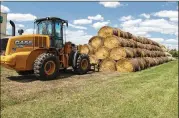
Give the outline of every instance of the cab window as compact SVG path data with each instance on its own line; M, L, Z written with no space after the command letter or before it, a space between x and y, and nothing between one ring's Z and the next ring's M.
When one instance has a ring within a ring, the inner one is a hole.
M43 21L37 24L37 26L38 30L37 28L37 33L39 34L48 35L52 35L52 22L50 21Z

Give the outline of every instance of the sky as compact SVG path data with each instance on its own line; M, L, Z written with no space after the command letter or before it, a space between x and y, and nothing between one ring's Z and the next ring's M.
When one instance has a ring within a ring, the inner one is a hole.
M97 35L98 30L105 25L114 27L119 28L124 31L128 31L137 36L143 36L153 40L162 44L171 49L178 49L178 2L1 2L1 12L8 13L7 19L15 22L16 26L16 30L20 29L24 29L24 34L32 34L34 29L33 22L35 19L50 16L59 17L63 19L68 20L69 26L66 30L66 40L71 41L76 44L83 44L88 43L89 39L93 36ZM8 21L7 26L7 34L11 34L11 27Z

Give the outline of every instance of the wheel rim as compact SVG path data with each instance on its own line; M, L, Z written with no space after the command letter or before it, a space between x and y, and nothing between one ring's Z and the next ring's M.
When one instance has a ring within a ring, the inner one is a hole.
M44 69L46 74L49 75L53 74L55 72L55 68L56 66L54 62L53 61L49 61L45 63Z
M83 59L81 62L81 66L83 70L87 69L88 65L88 60L87 59Z

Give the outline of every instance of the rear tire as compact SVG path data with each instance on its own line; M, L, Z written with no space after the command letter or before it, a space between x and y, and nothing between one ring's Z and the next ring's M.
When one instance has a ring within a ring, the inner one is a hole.
M37 59L35 60L34 65L34 72L35 76L41 80L46 80L55 79L58 75L58 68L57 59L55 55L51 53L44 53L40 55L39 55Z
M88 55L84 54L82 54L78 56L76 64L76 68L74 69L75 73L80 74L86 74L90 69L90 61Z

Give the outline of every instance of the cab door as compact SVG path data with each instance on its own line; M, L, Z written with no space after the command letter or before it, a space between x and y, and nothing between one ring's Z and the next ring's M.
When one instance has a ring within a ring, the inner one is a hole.
M54 31L54 38L53 36L55 44L55 48L60 49L63 47L63 28L61 23L57 21L55 22L54 23L54 28L55 26Z

